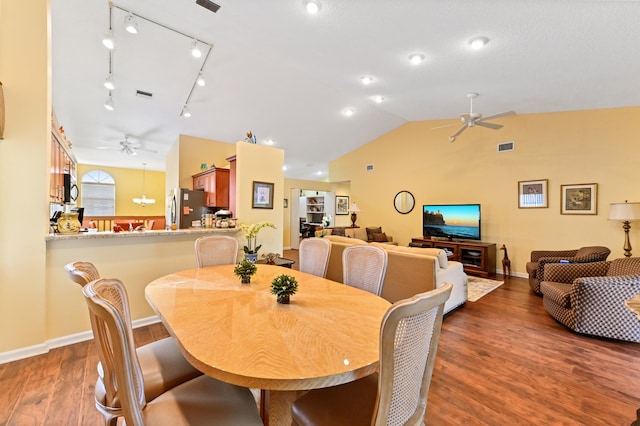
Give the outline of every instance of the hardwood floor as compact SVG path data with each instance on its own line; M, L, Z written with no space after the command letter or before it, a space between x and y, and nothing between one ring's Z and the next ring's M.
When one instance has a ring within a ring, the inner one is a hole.
M635 410L640 407L640 344L608 340L575 334L553 320L543 308L541 299L531 293L525 278L511 278L503 285L477 302L469 302L445 316L429 395L426 424L433 425L629 425L635 418ZM93 399L97 359L93 343L89 341L55 349L44 355L0 365L0 425L101 425L102 418L95 409ZM136 343L141 345L168 335L160 323L135 330ZM284 257L297 259L297 252L286 251Z

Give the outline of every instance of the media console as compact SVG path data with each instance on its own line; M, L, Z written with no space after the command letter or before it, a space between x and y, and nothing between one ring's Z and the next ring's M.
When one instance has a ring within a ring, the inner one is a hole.
M435 240L421 237L412 239L409 246L413 247L434 248L438 248L443 250L447 253L449 260L461 262L466 273L483 277L495 276L496 254L496 244L492 243L461 241L453 241Z

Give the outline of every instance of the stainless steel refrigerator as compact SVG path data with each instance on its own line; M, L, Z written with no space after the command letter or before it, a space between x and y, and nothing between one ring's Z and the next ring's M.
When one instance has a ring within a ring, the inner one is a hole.
M204 206L204 190L192 190L185 188L177 188L171 191L168 219L168 225L175 223L178 229L184 229L194 227L193 225L197 223L198 227L201 226L202 215L208 210Z

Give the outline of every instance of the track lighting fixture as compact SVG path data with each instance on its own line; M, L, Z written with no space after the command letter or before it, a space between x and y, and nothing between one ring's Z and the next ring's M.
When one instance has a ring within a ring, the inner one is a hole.
M470 47L477 50L483 48L487 43L488 45L489 39L486 37L478 37L469 41L469 43Z
M132 34L137 34L138 32L137 26L137 22L135 18L132 13L129 13L125 18L125 27L126 31Z
M126 14L124 21L126 31L135 34L138 32L137 27L137 21L140 19L163 28L190 39L191 41L191 53L194 57L199 58L203 56L203 52L200 46L208 46L205 57L200 68L182 109L180 115L184 117L190 117L191 114L187 106L196 86L205 86L206 82L203 76L203 70L213 47L213 45L197 38L151 19L145 17L130 10L125 9L110 1L109 4L109 25L108 32L103 40L103 44L110 49L109 54L109 63L108 76L105 80L104 85L109 91L109 96L104 105L107 110L114 110L114 105L111 91L115 89L115 85L113 79L112 65L115 43L112 28L113 8L118 9Z
M114 110L114 104L111 91L109 91L109 95L106 101L105 100L104 106L107 110L112 111Z
M197 39L192 42L191 48L191 52L192 56L196 58L200 58L202 55L202 53L198 45Z
M425 60L425 55L417 53L416 53L409 56L409 60L410 60L412 64L417 65L421 63L421 62Z

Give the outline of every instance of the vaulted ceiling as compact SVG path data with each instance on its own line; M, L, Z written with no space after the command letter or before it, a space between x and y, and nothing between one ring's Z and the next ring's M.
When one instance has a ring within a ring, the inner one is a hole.
M252 130L259 144L273 141L273 146L285 150L286 177L305 179L325 178L329 162L410 121L455 119L470 108L466 93L478 92L473 109L487 115L513 109L520 114L640 105L640 55L636 54L640 33L640 1L555 0L348 0L320 0L322 7L316 15L307 14L302 1L217 0L221 7L216 14L189 0L117 0L111 9L105 0L52 0L52 44L53 106L80 163L124 167L164 170L165 155L180 133L234 144ZM109 94L103 83L109 74L109 51L101 43L109 28L110 15L117 47L111 53L114 111L107 111L103 106ZM145 148L132 157L118 149L126 134L133 145ZM123 27L127 12L135 14L139 33L130 35ZM468 41L479 36L488 38L488 44L478 51L471 48ZM199 60L191 56L190 50L194 37L205 54ZM408 59L413 52L424 55L425 61L415 66ZM206 86L194 84L201 67ZM189 97L190 119L180 115ZM372 76L373 82L364 86L362 76ZM355 112L349 118L342 113L349 107ZM152 97L136 95L136 90L150 93ZM373 96L383 96L381 104L374 101ZM508 117L499 122L508 126Z

